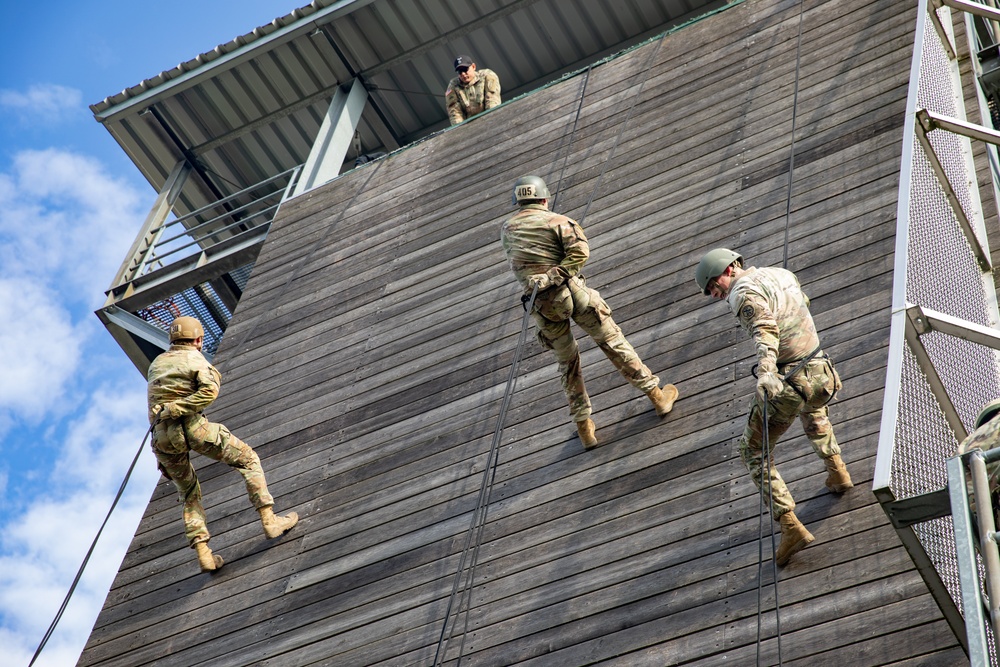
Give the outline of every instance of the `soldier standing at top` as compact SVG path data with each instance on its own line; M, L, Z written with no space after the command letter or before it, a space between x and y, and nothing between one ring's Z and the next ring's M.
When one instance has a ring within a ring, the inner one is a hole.
M821 351L818 335L809 309L809 302L794 274L786 269L773 267L742 269L742 255L729 249L718 248L704 254L696 270L696 281L704 294L727 301L731 311L755 343L757 362L757 389L751 400L748 422L739 442L740 455L758 489L762 486L763 404L767 401L769 442L772 454L769 470L772 516L781 526L781 540L775 555L776 564L783 565L797 552L815 539L794 515L795 502L773 463L773 445L798 416L816 454L822 458L828 472L826 486L838 494L854 486L842 460L826 407L842 385L831 359Z
M456 125L477 114L501 104L499 77L492 71L488 69L477 70L476 65L470 56L460 55L454 60L454 67L458 75L450 81L445 94L450 125Z
M149 368L147 394L150 424L154 424L152 446L161 472L174 483L184 504L185 537L196 551L202 572L214 571L223 565L223 558L213 554L208 545L210 537L202 504L200 485L189 457L192 450L232 466L243 476L250 501L259 512L265 534L269 538L278 537L296 525L298 518L295 512L280 517L273 514L274 499L269 492L259 458L252 448L232 434L225 426L207 421L202 413L219 395L222 375L202 355L204 329L197 319L185 316L174 319L169 328L170 348L155 358Z
M580 225L571 218L548 211L549 190L543 180L536 176L525 176L514 182L513 202L521 209L502 226L501 241L511 269L529 296L537 285L538 291L531 315L536 323L538 340L556 355L563 387L581 441L587 449L596 445L595 425L591 419L592 405L584 385L578 346L570 328L570 317L589 334L626 380L649 397L660 417L669 413L679 393L671 383L659 388L659 379L644 365L611 316L611 309L596 290L586 287L581 271L589 256L589 244Z

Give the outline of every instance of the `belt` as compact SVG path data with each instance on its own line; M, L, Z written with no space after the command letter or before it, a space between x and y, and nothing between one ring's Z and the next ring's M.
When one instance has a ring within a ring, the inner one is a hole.
M821 354L821 346L817 346L810 354L799 360L795 360L781 364L784 369L793 364L797 364L791 371L782 374L786 380L793 376L805 367L812 359Z

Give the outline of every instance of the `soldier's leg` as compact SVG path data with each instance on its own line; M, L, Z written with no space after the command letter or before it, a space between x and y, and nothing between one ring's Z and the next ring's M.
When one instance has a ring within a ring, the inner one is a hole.
M578 345L570 330L569 320L555 321L549 320L536 312L532 314L536 323L538 340L543 346L553 351L558 363L562 387L567 399L573 421L579 423L589 419L592 412L592 405L585 387Z
M236 469L243 477L250 502L258 510L265 535L269 538L279 537L297 524L298 514L292 511L285 516L275 515L273 511L274 500L269 492L259 457L250 446L232 434L225 426L202 419L198 425L191 429L192 435L190 442L192 449L225 463Z
M631 384L646 395L659 387L659 380L641 360L632 346L626 339L620 328L613 320L610 308L596 290L586 288L588 298L585 307L577 308L574 312L573 318L581 328L588 333L624 378Z
M816 409L804 408L800 416L804 431L815 452L823 461L828 474L825 484L830 490L836 493L843 493L854 486L849 473L840 455L841 451L836 439L832 425L829 419L827 406Z
M237 470L243 478L250 502L256 509L272 506L275 502L268 490L266 480L258 456L250 446L235 436L223 425L210 422L206 419L199 419L197 424L193 424L187 434L189 444L193 450L226 464Z
M768 403L768 450L772 455L768 466L771 502L770 509L772 516L780 524L781 540L774 554L775 564L784 566L793 555L814 541L814 537L797 518L794 512L795 503L782 478L773 464L774 447L781 435L787 430L802 406L802 399L787 385L784 391ZM752 401L750 417L740 444L740 454L758 488L762 488L763 446L763 421L761 400L755 395ZM764 497L768 494L767 489L763 489Z
M827 459L841 454L841 449L837 442L832 425L828 416L828 408L824 406L817 409L804 408L800 414L800 420L805 433L815 452L820 458Z
M206 542L210 539L206 518L203 506L200 485L193 467L190 462L188 453L167 453L154 448L154 453L161 471L173 482L183 503L183 517L185 528L185 534L190 546L194 547L197 543Z
M792 390L787 390L768 403L768 441L771 458L768 466L771 501L770 509L774 519L779 520L782 515L795 509L795 503L773 461L773 453L777 442L794 420L801 406L801 400ZM758 489L762 489L766 500L768 492L763 486L763 415L761 402L755 395L751 401L750 414L743 434L740 439L738 447L742 459L751 477Z

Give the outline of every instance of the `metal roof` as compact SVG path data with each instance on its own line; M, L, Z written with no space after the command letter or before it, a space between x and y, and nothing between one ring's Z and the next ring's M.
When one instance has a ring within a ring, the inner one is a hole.
M455 55L469 53L479 65L496 71L507 100L725 4L724 0L355 0L318 0L91 106L97 120L107 128L151 184L159 190L178 161L187 157L198 175L176 203L175 210L183 214L304 162L318 133L331 97L338 87L360 77L370 95L349 161L360 155L393 150L447 126L443 97Z

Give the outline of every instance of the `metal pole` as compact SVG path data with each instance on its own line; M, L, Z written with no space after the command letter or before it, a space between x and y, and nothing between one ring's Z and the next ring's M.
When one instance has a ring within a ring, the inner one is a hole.
M1000 627L1000 551L997 544L996 528L986 465L981 451L971 453L969 459L976 512L979 529L980 553L985 568L987 593L989 600L990 623L994 637L994 646L1000 645L997 634Z
M952 519L955 531L956 552L959 569L962 604L966 634L968 642L967 652L971 665L984 667L990 665L990 658L985 630L986 620L983 610L980 581L976 556L973 531L963 463L960 457L955 456L947 460L948 486L952 508Z

